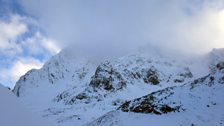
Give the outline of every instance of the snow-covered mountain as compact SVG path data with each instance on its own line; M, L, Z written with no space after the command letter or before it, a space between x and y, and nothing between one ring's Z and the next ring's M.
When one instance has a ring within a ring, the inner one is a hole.
M203 111L198 111L199 107L203 102L207 105L212 106L208 98L213 98L212 92L219 97L213 101L219 103L218 101L223 90L222 85L222 70L217 70L216 66L212 67L211 63L207 64L207 62L202 63L200 58L198 61L191 61L187 62L182 60L175 60L169 57L158 55L154 52L152 56L147 53L139 53L134 55L124 56L120 58L101 59L97 58L81 57L65 49L51 59L39 70L31 70L18 81L13 91L20 99L36 112L40 114L47 119L55 121L61 126L82 125L126 125L134 119L137 125L140 121L142 125L148 125L153 118L161 117L158 121L173 115L172 119L183 114L184 118L178 117L184 120L189 116L189 120L194 118L188 115L192 112L200 112L194 116L200 116ZM214 51L208 55L206 61L212 61L212 63L217 63L222 61L222 55L211 55ZM222 103L213 109L215 111L222 110ZM209 115L200 119L207 121L212 120ZM220 121L224 113L220 112L216 121ZM198 97L202 97L200 103L193 105L199 100ZM179 124L187 125L181 119ZM211 84L207 81L213 77ZM204 121L199 121L199 125L205 123ZM215 54L219 54L223 51L216 51ZM209 70L212 73L204 73ZM147 121L143 119L151 118ZM199 74L202 78L198 79ZM146 111L142 110L146 107ZM148 113L146 114L138 114L140 113ZM212 93L206 94L210 91ZM152 102L150 100L152 96ZM151 109L149 112L149 106ZM176 115L172 113L178 113Z
M0 84L0 125L3 126L48 126L53 125L57 126L57 124L53 124L53 123L46 120L33 113L26 108L24 104L22 104L16 96L8 89L4 87Z

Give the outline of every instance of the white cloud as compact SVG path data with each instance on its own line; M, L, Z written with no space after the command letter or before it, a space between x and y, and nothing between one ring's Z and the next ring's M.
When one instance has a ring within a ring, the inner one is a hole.
M29 70L35 68L40 68L43 64L50 56L54 55L60 51L60 49L56 44L56 40L53 39L45 36L38 31L39 30L34 31L30 31L29 27L27 27L31 25L34 27L38 27L38 25L36 21L30 18L18 15L10 15L8 20L0 20L0 55L1 61L0 59L0 64L2 64L0 67L0 81L4 83L4 84L8 86L13 87L16 81ZM24 34L29 32L33 34L25 35L27 34ZM22 38L24 39L19 39Z
M39 39L40 45L47 50L53 55L59 52L60 50L59 46L57 44L56 40L52 38L47 38L42 35L38 32L36 35Z
M94 1L75 1L69 0L65 2L64 1L42 0L36 1L22 0L22 4L28 13L37 16L43 29L54 38L56 38L59 45L63 47L72 43L79 44L83 44L85 47L97 50L105 49L106 51L111 50L115 52L124 51L131 51L134 49L147 43L161 47L168 48L173 48L182 51L196 53L204 53L216 47L224 47L223 44L223 31L216 28L223 27L222 19L222 15L218 14L224 7L224 0L199 0L194 1L190 0L174 0L170 1L158 0L142 0L138 1L134 0L124 0L102 1L98 0ZM193 48L191 50L185 47Z
M56 40L48 38L49 39L44 38L42 42L43 42L42 45L53 54L59 53L60 49L55 43L57 42L55 42Z
M54 39L43 36L40 32L36 32L33 36L24 40L20 42L20 45L24 48L28 50L28 53L30 53L30 55L43 54L43 55L47 53L45 52L51 53L49 54L54 55L60 51L60 49L57 45L55 40Z
M155 30L147 32L148 38L153 41L152 43L156 45L161 46L165 48L177 49L178 51L196 54L207 53L207 52L212 50L212 48L224 48L224 13L224 8L222 9L212 8L207 6L203 6L200 10L193 12L193 14L189 15L182 15L182 17L171 16L167 17L168 16L161 17L154 22L158 22L152 24L155 25L150 27Z
M18 79L28 71L32 69L38 69L42 67L43 63L38 60L31 58L21 58L15 62L11 67L7 69L8 68L4 68L0 69L0 79L3 81L5 81L9 83L11 85L6 85L13 88L15 84Z
M8 55L12 56L18 54L16 55L23 53L24 49L25 51L31 54L35 54L46 53L46 51L53 55L59 52L60 50L60 48L55 44L57 43L56 40L47 37L43 35L38 31L35 31L34 35L26 37L24 40L19 40L18 42L18 37L22 36L23 34L27 32L31 32L28 28L29 23L32 23L32 25L37 25L35 21L32 19L26 17L22 17L18 15L10 15L10 20L8 21L4 21L0 20L0 28L1 26L0 33L0 50L1 48L0 54Z
M5 22L0 20L0 49L6 49L11 48L15 46L15 43L12 41L15 41L17 37L25 33L28 29L27 30L27 25L22 21L22 17L21 17L17 15L11 15L10 20L9 22Z
M38 69L44 64L39 61L34 59L21 59L15 63L9 71L12 76L13 80L17 80L19 77L23 75L28 71L32 69Z

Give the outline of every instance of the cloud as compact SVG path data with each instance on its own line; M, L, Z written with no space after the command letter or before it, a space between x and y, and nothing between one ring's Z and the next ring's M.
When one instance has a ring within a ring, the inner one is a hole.
M13 87L17 80L29 70L35 68L40 68L45 61L49 59L52 55L54 55L60 51L60 49L56 44L55 40L53 38L47 37L40 32L37 27L38 27L37 22L33 19L29 17L25 16L22 16L18 14L10 14L7 20L0 19L0 25L1 29L0 30L0 62L1 66L0 67L0 82L4 83L6 86Z
M10 70L16 65L21 58L30 59L34 59L41 63L45 61L51 56L60 51L60 49L72 44L72 50L80 50L88 54L112 56L117 55L122 55L136 51L143 46L146 50L154 47L166 50L176 50L176 52L199 54L207 52L214 48L224 47L224 18L224 0L200 0L196 1L188 0L174 0L170 1L158 0L142 0L138 1L134 0L97 0L93 1L73 0L64 1L44 0L21 0L20 3L16 2L16 6L21 5L22 7L11 6L16 10L25 11L22 17L20 14L10 13L9 20L0 20L0 25L2 29L0 29L0 57L1 59L0 64L3 64L0 70L4 68ZM145 45L153 45L149 48Z
M9 55L20 54L24 53L25 50L26 54L28 51L31 55L34 54L38 54L43 53L46 51L50 52L52 55L55 54L60 51L60 49L56 44L55 40L51 38L45 36L38 31L31 31L29 28L30 26L37 27L35 21L31 18L30 18L16 14L11 14L9 17L9 21L0 20L0 28L1 26L0 33L0 46L1 52L0 50L0 55L2 54ZM27 33L32 35L26 35L26 33Z
M181 15L176 17L176 15L172 16L169 15L172 15L168 13L169 17L166 16L162 17L161 15L160 19L155 20L159 20L150 27L153 29L157 29L152 32L148 32L149 38L151 40L153 40L153 44L166 48L177 49L178 51L196 54L206 53L212 49L213 48L223 48L224 46L224 37L223 39L224 33L224 23L223 25L224 19L224 8L220 9L215 7L211 7L206 4L206 5L202 6L199 10L195 10L189 14L187 15ZM176 11L179 13L177 9Z
M43 36L40 32L37 31L33 36L29 37L22 41L21 40L19 45L23 48L26 49L30 56L31 55L40 55L38 54L47 55L44 53L48 52L52 55L53 55L59 52L60 50L60 48L55 44L58 43L54 39Z
M0 78L4 84L9 84L6 86L13 87L14 87L16 81L23 75L28 71L32 69L38 69L42 67L43 63L36 59L30 58L21 58L14 63L12 65L9 69L5 68L0 69Z
M75 1L70 0L66 1L57 1L47 0L49 1L42 0L36 1L22 0L22 5L28 13L36 17L44 30L52 37L58 41L58 45L62 48L72 43L78 44L88 48L91 47L96 50L114 50L111 52L130 52L141 46L145 45L147 43L157 46L166 48L175 49L181 51L193 53L204 53L216 47L224 47L223 42L223 26L222 22L224 2L221 0L213 0L215 1L205 0L196 1L188 0L175 0L171 1L157 0L144 0L138 1L134 0L122 1L119 0L107 1L98 0L94 1L83 1L79 0ZM193 50L187 49L192 48Z
M8 49L14 46L14 42L12 45L12 41L14 41L18 38L17 37L25 33L26 31L27 33L27 28L26 23L25 25L22 21L22 18L20 16L16 15L11 15L10 21L8 22L0 21L0 28L1 26L0 33L0 49Z
M42 38L41 41L41 45L53 55L60 52L60 50L61 50L57 44L56 40L55 40L52 38L48 38L44 37L39 34L37 35L40 36Z

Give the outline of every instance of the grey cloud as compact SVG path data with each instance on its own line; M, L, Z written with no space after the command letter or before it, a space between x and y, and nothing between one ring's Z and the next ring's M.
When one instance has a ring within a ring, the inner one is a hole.
M181 0L183 1L175 0L170 1L162 0L93 0L89 0L85 1L81 0L65 0L67 1L43 0L34 1L26 0L22 0L22 5L28 13L36 17L42 27L50 37L52 37L58 40L59 44L62 48L71 44L82 45L78 47L85 47L88 49L102 50L102 52L123 53L130 52L148 43L152 45L167 49L167 48L190 53L204 53L212 48L219 47L224 45L218 44L224 39L220 39L216 42L212 41L214 38L218 38L223 35L224 37L224 31L218 31L217 26L210 23L210 18L216 18L216 14L223 10L224 1L220 0L216 0L212 1L208 0ZM220 32L219 36L214 35L213 32Z

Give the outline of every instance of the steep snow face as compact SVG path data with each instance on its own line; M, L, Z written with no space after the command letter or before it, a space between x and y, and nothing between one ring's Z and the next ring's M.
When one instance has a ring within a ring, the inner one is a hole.
M17 92L17 96L21 96L29 94L30 88L34 88L35 89L42 86L52 85L57 86L63 83L64 88L65 87L69 87L72 85L74 85L74 81L80 80L84 80L87 76L88 73L94 70L91 70L92 64L88 61L84 59L77 59L77 60L66 58L68 57L63 57L63 55L56 55L39 70L33 70L29 71L26 75L22 76L16 85L13 92Z
M224 126L224 111L222 111L224 108L224 102L223 98L224 94L224 61L216 65L213 72L206 76L180 86L169 87L132 100L126 102L122 105L116 111L112 111L90 123L86 125L91 126L104 126L108 125L112 126L141 125L145 126L150 124L151 125L168 126L166 125L178 126L182 125L205 126L209 126L213 125L218 126Z
M51 103L51 101L58 93L70 88L72 88L76 93L76 89L77 91L84 89L89 82L95 68L95 63L92 61L87 60L84 58L75 58L71 56L74 56L67 53L63 52L55 56L43 66L44 67L38 70L32 70L20 78L15 87L13 91L18 97L22 97L26 99L28 100L26 101L33 101L29 103L36 105L35 104L39 104L43 105ZM32 98L35 97L35 99Z
M40 117L34 113L30 112L27 108L22 105L18 99L8 89L4 87L0 84L0 125L3 126L49 126L53 125L57 126L58 125L49 122Z

